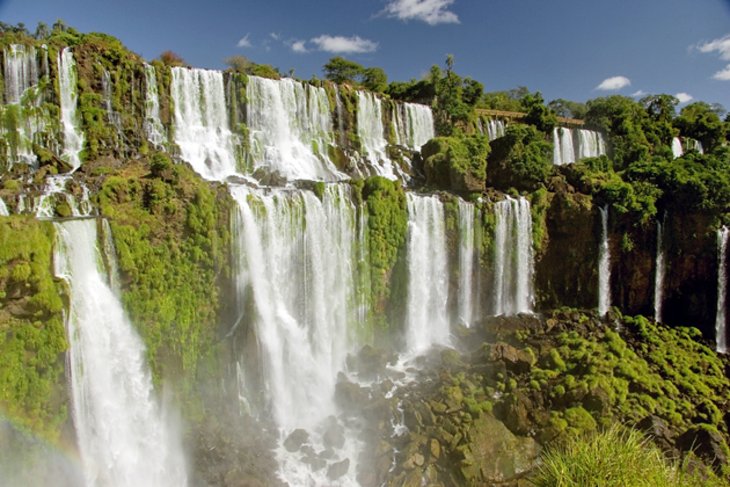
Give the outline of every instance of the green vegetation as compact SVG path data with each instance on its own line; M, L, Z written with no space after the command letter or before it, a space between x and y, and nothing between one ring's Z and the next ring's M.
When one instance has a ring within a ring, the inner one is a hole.
M489 158L489 172L488 181L489 185L499 189L506 190L513 188L520 190L534 190L547 180L549 175L553 173L552 154L552 148L545 138L535 127L521 124L510 124L507 128L505 136L492 142L492 151Z
M542 455L541 463L536 472L530 479L536 487L583 487L587 486L604 487L620 486L627 487L649 487L664 486L668 487L717 486L726 485L709 472L693 471L674 461L667 460L659 449L640 433L634 430L617 425L613 425L602 431L583 434L570 438L565 444L550 449Z
M487 173L487 158L490 148L486 136L474 135L475 136L451 137L437 137L426 143L422 149L427 184L433 187L461 192L484 190Z
M58 439L62 423L67 419L67 400L64 379L64 355L67 345L63 315L63 286L53 278L51 261L54 236L52 223L38 221L30 217L0 217L0 314L0 415L53 441Z
M382 93L388 88L387 76L382 68L376 67L365 67L353 61L338 56L332 58L324 65L323 70L327 79L336 83L341 84L347 83L362 87L370 91Z

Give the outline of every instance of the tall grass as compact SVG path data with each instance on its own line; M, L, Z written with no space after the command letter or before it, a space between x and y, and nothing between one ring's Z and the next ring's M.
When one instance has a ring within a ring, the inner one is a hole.
M617 424L603 431L570 438L561 446L549 449L543 454L540 465L530 480L538 487L692 487L727 485L709 472L688 471L680 462L667 460L659 449L654 445L640 432Z

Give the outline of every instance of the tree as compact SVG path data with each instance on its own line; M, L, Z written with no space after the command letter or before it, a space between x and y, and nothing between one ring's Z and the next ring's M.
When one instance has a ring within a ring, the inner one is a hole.
M323 70L327 79L339 84L346 83L355 83L357 78L362 75L364 70L363 66L353 61L338 56L332 58L324 65Z
M726 129L718 114L714 111L712 106L704 102L695 102L684 107L681 111L679 116L675 120L675 125L683 136L691 137L700 141L706 150L711 150L717 146L725 139L726 133Z
M235 55L228 57L224 60L225 64L229 66L229 69L235 72L243 73L247 73L252 64L249 59L242 55Z
M363 87L371 91L382 93L388 88L387 80L387 76L384 70L378 67L363 68L361 75Z
M539 130L545 133L551 133L557 124L557 119L555 114L544 104L544 100L540 92L526 95L521 101L523 109L526 113L524 120L527 124L533 125Z
M644 107L652 123L647 125L644 130L650 142L655 145L663 144L667 145L670 144L672 138L678 135L677 131L673 126L673 121L676 115L675 108L680 101L674 96L663 94L658 95L651 95L643 98L639 101Z
M614 162L617 170L623 169L627 165L632 162L646 159L652 149L644 131L644 127L651 123L643 106L639 103L630 98L618 95L598 98L586 102L588 109L585 120L588 126L599 130L605 133L610 137Z
M567 118L584 119L587 109L586 105L584 103L576 102L569 100L560 98L550 101L547 105L557 116Z
M47 39L50 35L50 31L47 24L43 22L38 22L35 33L35 38L39 40Z
M159 60L164 64L171 67L176 67L185 66L186 64L182 57L170 50L166 50L159 56Z
M483 84L468 77L463 80L463 87L462 98L465 103L471 106L476 106L480 100L484 92L484 88Z

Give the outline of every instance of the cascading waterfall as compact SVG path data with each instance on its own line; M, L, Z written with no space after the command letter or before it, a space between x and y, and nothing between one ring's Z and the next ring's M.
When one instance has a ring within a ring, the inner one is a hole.
M235 136L231 133L226 105L223 77L220 71L172 67L171 95L174 105L174 140L180 149L182 158L191 164L195 171L203 177L210 180L221 180L238 173L234 149L236 144Z
M671 146L673 155L674 158L678 158L682 156L684 152L681 140L679 137L673 137L672 142Z
M338 85L334 83L335 97L336 112L337 126L337 130L338 144L344 147L346 142L345 120L344 117L344 108Z
M69 363L74 423L87 486L135 487L140 486L185 486L187 479L180 441L167 425L161 407L155 402L151 376L145 364L145 353L143 343L126 317L120 302L109 287L99 267L100 260L97 247L96 220L77 220L56 223L57 241L54 259L57 275L69 283L71 300L67 328L70 343Z
M717 231L718 259L718 290L716 320L716 350L720 353L727 353L727 320L726 316L727 300L727 266L726 259L728 247L728 241L730 238L730 229L723 227Z
M386 153L387 141L384 134L384 128L382 120L382 104L380 99L370 92L358 91L357 132L370 169L376 174L391 179L396 179L396 169Z
M393 118L395 126L396 145L402 145L412 150L419 151L422 145L435 136L432 111L430 107L425 105L412 103L403 103L394 105L393 114Z
M64 48L59 55L58 62L61 117L61 124L63 128L63 136L64 144L62 158L72 166L72 172L81 166L80 154L84 144L84 138L79 126L77 111L77 77L75 69L75 62L70 48Z
M0 216L9 216L9 212L7 206L2 198L0 198Z
M324 89L290 79L274 80L250 76L246 87L247 105L247 115L254 169L263 169L278 173L289 180L300 179L327 181L344 180L347 176L339 172L329 158L328 149L333 143L332 135L333 127L328 96Z
M474 227L475 209L473 204L459 199L458 203L459 215L459 281L458 304L458 317L460 322L466 326L470 326L474 317L474 296L473 285L475 278L475 238Z
M72 217L83 217L91 215L92 207L89 198L88 188L83 183L80 187L81 191L81 196L78 202L75 197L68 189L68 184L74 180L70 174L62 174L64 175L47 176L43 192L34 202L33 207L33 212L37 218L53 218L55 215L55 207L58 199L62 198L67 205Z
M553 141L554 145L553 158L553 164L560 165L572 163L584 158L595 157L606 154L606 145L602 134L598 132L584 129L571 129L563 127L556 127L553 132Z
M534 266L532 246L532 221L529 201L522 197L516 199L507 196L506 199L495 204L496 220L495 240L494 315L513 315L517 313L528 313L532 311L533 299L533 282Z
M436 196L422 196L407 192L408 224L408 294L405 326L406 334L406 346L409 353L423 352L433 345L449 343L448 295L448 263L443 202Z
M145 63L144 66L146 91L145 92L145 118L143 127L148 140L157 150L164 150L164 145L167 139L165 133L165 129L161 121L160 114L159 95L156 77L156 72L154 66Z
M5 102L8 104L19 104L23 94L27 89L37 84L39 79L36 47L17 44L10 44L4 51L4 70Z
M599 250L599 259L598 272L599 276L598 303L598 307L599 315L603 316L607 313L611 303L610 278L610 250L608 232L608 206L599 208L601 216L602 234Z
M117 131L120 135L122 130L121 123L121 115L113 109L112 99L113 89L113 85L110 73L105 69L102 74L102 86L104 106L107 113L107 120Z
M657 243L655 265L654 299L654 317L655 321L660 322L662 321L662 310L663 300L664 282L666 270L666 266L663 243L664 226L662 221L657 221Z
M490 142L505 135L505 129L506 127L504 121L500 119L489 119L487 122L487 132L488 138Z
M328 185L321 200L310 191L288 190L256 190L245 187L232 187L231 192L240 209L233 222L238 259L237 289L241 302L252 302L255 311L252 319L262 356L264 383L270 409L283 439L300 427L309 433L309 442L318 452L324 448L322 435L338 411L333 399L338 371L344 370L346 354L351 350L351 331L358 320L354 292L356 214L346 185ZM330 485L325 468L315 472L302 458L300 452L290 453L282 446L277 449L281 478L291 485ZM354 435L348 435L343 446L330 461L335 462L349 459L350 469L338 482L354 486L358 446Z

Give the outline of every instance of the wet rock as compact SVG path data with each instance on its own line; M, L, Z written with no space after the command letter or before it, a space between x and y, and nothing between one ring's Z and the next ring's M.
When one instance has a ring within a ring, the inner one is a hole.
M350 463L349 457L339 462L331 464L328 468L327 477L331 480L336 480L343 476L348 472Z
M361 409L368 401L369 397L367 389L351 382L346 379L343 374L340 374L338 382L336 386L335 397L338 404L346 411L350 411L355 413Z
M707 425L698 425L690 428L677 439L676 444L680 451L685 453L692 451L698 457L717 470L728 463L728 447L722 436L713 426Z
M662 419L654 415L650 415L641 420L636 426L637 429L645 433L660 449L666 453L673 453L675 450L674 445L675 435Z
M294 452L300 449L309 439L309 433L302 429L296 429L286 438L283 444L286 450L290 452Z
M504 401L500 403L497 409L498 415L509 429L515 434L526 435L532 430L533 425L529 415L534 408L532 401L525 393L518 391L506 397Z
M529 372L535 361L535 356L524 350L520 350L504 342L499 342L489 346L487 352L487 358L492 361L502 361L506 364L507 369L516 373L520 373Z
M323 439L325 447L339 449L343 447L345 442L345 438L344 427L340 424L337 421L334 417L330 417L327 421L326 429L323 435Z
M435 460L439 459L441 455L441 446L438 440L434 438L430 440L430 450L431 458Z

